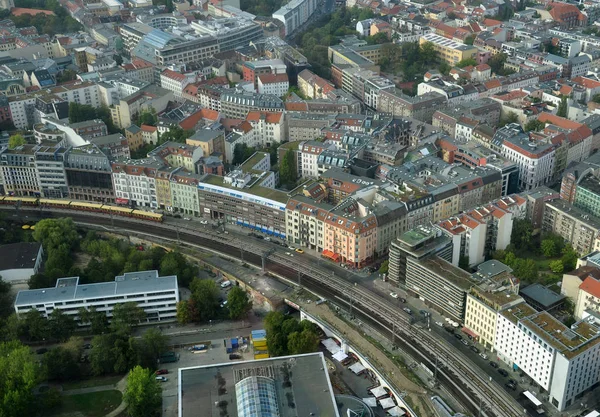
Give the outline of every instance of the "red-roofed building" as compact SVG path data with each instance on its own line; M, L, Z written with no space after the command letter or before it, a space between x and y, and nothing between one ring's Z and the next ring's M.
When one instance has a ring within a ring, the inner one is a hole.
M154 82L154 67L151 63L146 61L139 58L133 58L131 63L124 64L121 66L126 72L128 77L132 77L150 83Z
M281 97L285 95L289 89L289 81L288 76L285 72L281 74L266 74L258 75L258 81L257 85L258 93L263 94L271 94L276 96Z
M558 23L562 29L568 29L587 25L587 16L580 11L576 5L557 2L548 3L551 8L549 13L553 20Z
M194 130L204 125L204 122L214 123L220 120L220 116L219 112L209 109L206 108L199 110L182 120L179 124L180 127L185 130Z
M335 87L332 83L313 73L311 70L306 69L298 74L298 87L304 96L309 99L325 98L329 92L333 91Z
M185 88L190 82L196 80L191 80L185 75L174 71L169 69L165 69L160 75L161 87L173 92L176 98L183 99L183 92Z
M13 7L11 10L11 14L16 17L28 14L32 16L34 16L38 14L43 14L49 16L55 16L54 12L53 12L49 10L39 9L25 8Z
M145 145L146 144L154 145L158 143L158 128L154 126L146 125L141 125L140 127L142 134L142 139Z
M577 296L575 310L575 315L576 319L582 319L585 310L591 310L597 313L600 313L600 271L596 269L596 271L594 271L584 278L582 283L580 284Z

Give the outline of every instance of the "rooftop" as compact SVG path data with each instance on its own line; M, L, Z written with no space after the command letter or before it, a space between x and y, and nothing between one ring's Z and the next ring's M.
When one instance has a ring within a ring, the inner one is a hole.
M334 395L322 352L302 355L290 356L251 361L223 363L199 367L183 368L179 370L180 417L198 417L198 410L204 410L205 415L218 415L224 413L230 417L235 417L239 415L237 407L237 393L241 385L235 386L241 381L251 377L264 377L274 382L279 417L316 416L339 417ZM218 404L227 404L219 409Z
M547 308L551 307L555 304L565 299L566 296L557 293L545 287L540 284L533 284L523 288L520 292L520 294L534 301L544 307Z
M288 193L271 188L263 187L257 184L261 181L255 181L253 185L247 188L238 188L225 183L222 176L208 174L203 177L201 183L209 184L240 192L244 192L268 199L276 201L285 205L288 200Z
M0 246L0 271L15 269L30 269L35 266L41 245L40 243L28 243L20 242L22 243L17 243Z
M91 284L79 284L79 277L62 278L58 279L55 287L51 288L18 291L14 306L24 306L47 303L95 298L100 297L112 297L121 298L125 295L171 290L177 290L178 286L176 276L159 277L157 270L152 271L145 271L125 273L124 275L115 277L115 281Z
M461 289L468 291L475 283L471 280L471 275L465 271L457 267L445 260L437 256L434 256L421 261L424 266L436 273L448 281L451 282Z

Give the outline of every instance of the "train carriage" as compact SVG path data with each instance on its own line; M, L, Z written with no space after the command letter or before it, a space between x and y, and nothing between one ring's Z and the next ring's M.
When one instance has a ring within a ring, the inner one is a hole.
M36 206L38 203L39 198L31 197L22 197L6 196L5 198L4 196L3 204L16 204L19 202L23 205L32 206Z
M56 199L52 199L40 198L39 201L39 205L44 207L53 208L70 208L71 200Z
M131 217L133 209L132 208L115 206L107 205L103 205L102 207L102 211L111 214L111 213L115 215Z
M78 210L101 212L103 207L104 206L100 203L93 203L78 201L72 201L69 207Z
M157 222L162 222L163 220L163 215L161 214L146 211L140 210L133 210L132 214L133 216L134 217L146 220L149 220Z

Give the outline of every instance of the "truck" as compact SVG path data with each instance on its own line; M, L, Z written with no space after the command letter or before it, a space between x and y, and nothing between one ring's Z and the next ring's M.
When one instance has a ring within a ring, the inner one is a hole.
M188 350L193 352L194 353L200 353L204 352L208 349L207 345L203 344L199 344L201 345L195 345L191 347L188 348Z
M177 362L179 358L175 353L176 352L165 352L160 355L159 360L160 363L170 363Z

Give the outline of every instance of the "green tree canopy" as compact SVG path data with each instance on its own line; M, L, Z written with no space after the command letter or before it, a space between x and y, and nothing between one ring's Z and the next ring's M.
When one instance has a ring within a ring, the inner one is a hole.
M534 119L529 121L525 124L524 129L526 132L533 131L542 131L545 127L545 123L542 122L536 119Z
M461 68L463 68L469 66L475 66L477 65L477 61L475 59L471 58L467 58L460 61L456 64L456 67Z
M139 343L139 348L140 364L145 367L152 369L156 369L156 365L161 353L165 352L167 349L168 337L161 333L161 331L155 328L151 328L144 333Z
M76 329L77 325L73 318L65 313L59 309L55 309L48 317L49 334L51 338L62 342L68 340Z
M299 332L294 332L288 335L288 353L293 355L298 354L302 354L314 352L318 350L319 340L318 336L311 330L306 329Z
M152 370L136 366L129 373L126 387L123 398L127 405L127 412L130 417L145 417L155 415L160 408L162 403L162 390Z
M516 219L513 224L511 236L511 244L515 246L516 249L521 250L525 250L529 248L531 244L533 230L533 226L531 222L527 220Z
M213 280L196 278L191 282L190 289L192 292L190 306L192 311L190 315L193 321L201 321L205 322L215 318L219 307L219 290L216 284Z
M90 329L92 334L96 335L101 334L107 331L108 327L108 319L105 313L101 311L97 311L96 307L93 306L88 309L81 307L78 311L78 315L82 324L90 325Z
M284 155L280 164L280 182L291 188L296 183L297 179L296 156L295 152L291 149L288 149Z
M558 107L556 115L562 117L567 117L568 109L568 100L566 96L562 96L561 101Z
M32 412L35 402L33 391L41 376L38 365L31 352L30 348L16 341L12 341L0 344L0 369L2 369L2 376L0 379L0 417L18 417L34 415Z
M10 136L8 145L9 149L14 149L27 143L24 137L20 134L16 134L12 136Z
M74 351L59 346L49 350L44 356L43 361L47 377L50 380L64 381L73 379L80 375L79 362L79 355Z
M125 303L119 303L114 306L112 314L111 328L118 333L126 334L130 334L132 327L138 324L146 319L146 312L134 302L127 302Z
M229 292L227 298L228 301L227 306L229 310L229 315L232 320L238 320L245 317L252 308L252 302L249 300L247 292L238 286L234 286Z
M272 356L280 356L288 354L301 353L306 353L316 351L318 344L318 336L316 327L314 323L310 323L305 320L300 322L295 317L287 317L279 312L269 312L265 318L265 328L267 332L267 343L269 347L269 351Z

